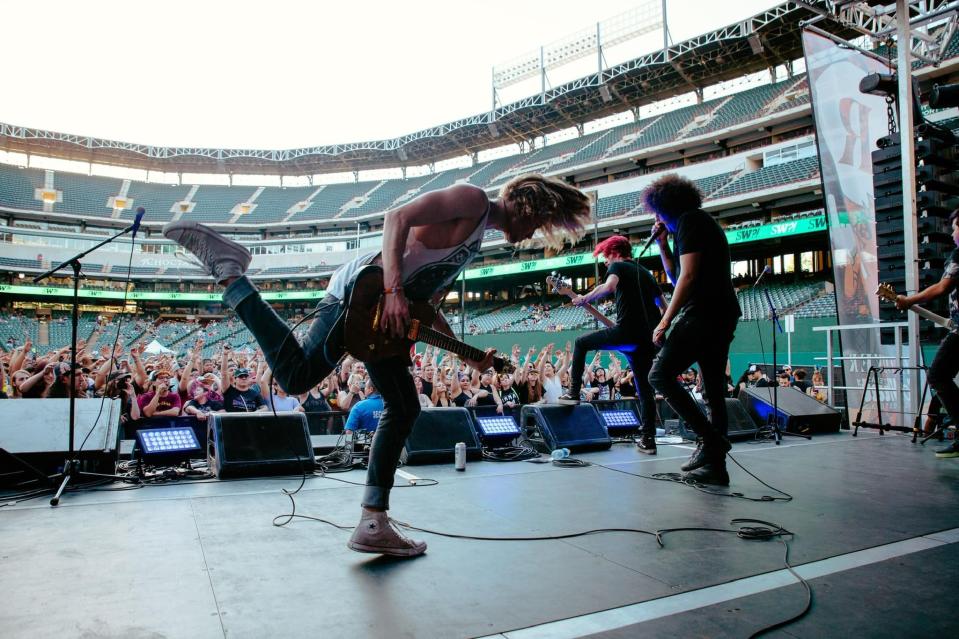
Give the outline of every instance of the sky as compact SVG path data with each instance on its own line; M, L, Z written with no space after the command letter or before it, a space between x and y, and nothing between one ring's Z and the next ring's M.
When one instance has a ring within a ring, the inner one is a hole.
M0 97L0 122L144 144L275 149L391 138L490 110L492 102L491 68L645 4L650 0L604 0L600 2L557 0L426 0L402 3L378 1L329 2L274 0L270 2L203 0L60 2L39 0L5 2L0 53L6 62ZM722 3L721 13L715 0L667 0L667 19L672 41L678 42L737 21L778 4L775 0L738 0ZM663 44L660 32L610 50L608 63L650 52ZM547 74L552 85L596 70L594 57ZM505 103L540 90L538 80L503 90Z

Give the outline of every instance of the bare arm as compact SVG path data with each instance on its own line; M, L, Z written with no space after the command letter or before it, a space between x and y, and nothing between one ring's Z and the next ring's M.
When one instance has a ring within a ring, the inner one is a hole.
M657 237L657 242L660 252L661 260L667 275L670 280L675 286L677 283L677 276L675 266L675 258L669 245L665 225L661 222L656 222L653 227L651 233Z
M400 288L402 284L402 256L405 250L411 230L415 227L438 225L464 218L473 218L478 221L486 211L488 199L483 190L471 185L456 185L436 192L427 193L396 209L387 212L384 219L382 256L385 290L396 290L386 296L382 320L383 330L398 337L404 333L409 316L407 299Z
M601 299L614 293L618 285L619 277L614 274L610 274L604 283L598 285L586 294L578 296L571 301L575 305L580 305Z
M957 285L957 278L945 277L938 282L911 296L905 296L901 295L897 297L896 304L897 308L904 310L916 304L922 304L936 299L951 292Z

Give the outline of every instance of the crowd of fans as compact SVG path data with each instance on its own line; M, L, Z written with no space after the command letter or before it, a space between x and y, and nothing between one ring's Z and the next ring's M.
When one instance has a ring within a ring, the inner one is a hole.
M75 372L70 369L70 347L38 353L29 338L0 355L0 398L67 398L72 383L79 397L120 398L124 423L149 418L188 416L204 421L211 413L265 411L269 410L348 415L367 399L374 409L359 411L376 415L383 405L363 363L347 355L329 376L303 395L290 396L272 380L270 368L259 350L236 350L223 341L211 356L203 357L205 338L215 333L208 326L184 353L146 352L145 342L91 346L81 339ZM559 397L569 391L572 344L568 341L563 349L550 344L542 348L531 347L524 351L519 344L514 344L509 355L511 370L475 370L451 353L418 344L411 354L411 365L419 401L422 407L486 407L500 414L527 403L556 403ZM636 398L633 372L616 352L607 352L607 365L603 367L603 352L596 352L585 368L580 400L589 401ZM780 386L792 386L824 402L824 382L817 369L808 380L806 370L784 366L774 378ZM751 365L734 384L727 374L729 396L736 396L743 387L773 385L760 365ZM702 381L697 369L688 369L681 378L693 396L702 400ZM95 333L90 342L99 341Z

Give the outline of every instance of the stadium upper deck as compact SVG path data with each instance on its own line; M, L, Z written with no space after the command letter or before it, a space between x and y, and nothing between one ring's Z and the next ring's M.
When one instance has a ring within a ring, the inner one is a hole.
M299 175L423 165L512 143L518 143L631 108L638 107L758 71L789 63L802 56L800 22L828 11L832 3L826 0L809 0L803 3L786 2L738 23L730 25L490 111L392 139L280 150L222 149L151 146L0 124L0 150L159 171L189 173L242 173L264 175ZM850 29L835 24L832 30L843 37L856 35Z

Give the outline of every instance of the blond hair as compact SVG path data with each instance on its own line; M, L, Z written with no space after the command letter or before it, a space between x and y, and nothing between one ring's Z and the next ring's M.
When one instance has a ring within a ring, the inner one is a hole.
M542 235L542 241L548 247L555 250L561 250L566 243L575 244L583 235L584 229L590 218L591 211L589 198L577 188L561 180L539 174L525 174L512 179L502 187L499 196L502 200L513 203L515 214L519 217L530 217L536 219L536 225Z

